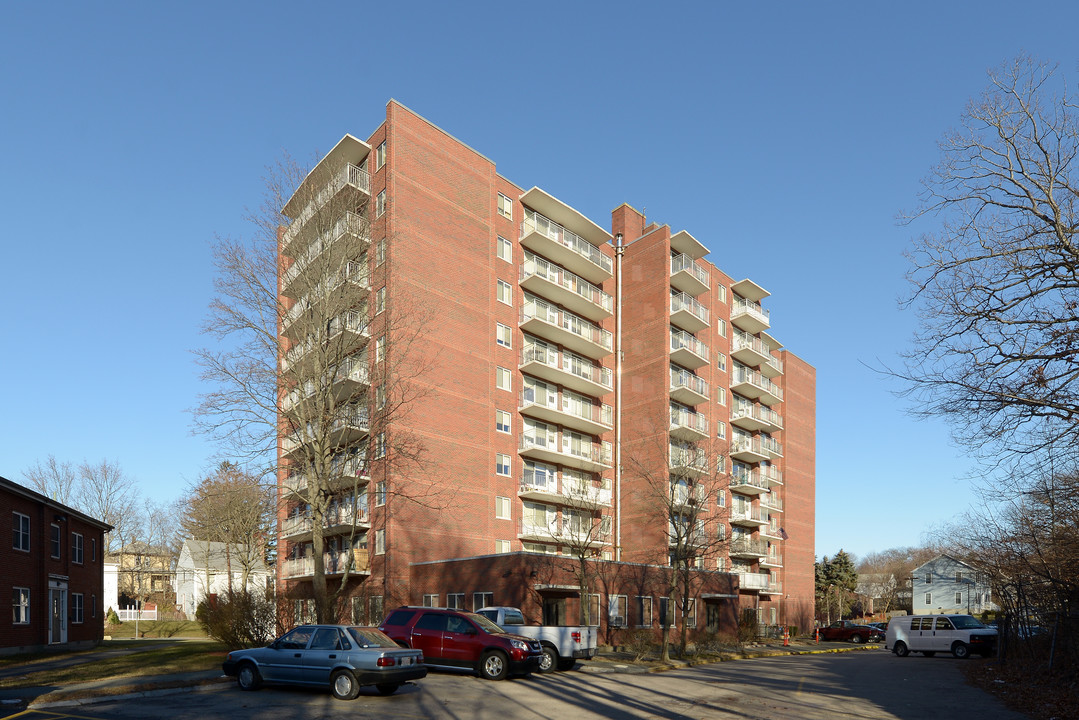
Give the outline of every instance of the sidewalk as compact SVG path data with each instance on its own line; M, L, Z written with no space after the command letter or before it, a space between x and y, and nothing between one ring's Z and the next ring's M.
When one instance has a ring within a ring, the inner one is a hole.
M208 690L221 684L235 682L217 670L196 672L117 678L65 685L2 690L0 694L6 709L9 701L22 701L19 708L36 709L79 706L110 701L126 697L144 697L149 695ZM576 671L592 673L653 673L717 662L775 656L864 651L883 651L880 643L857 645L841 642L824 642L817 644L811 640L799 639L784 647L781 640L746 645L742 650L688 658L684 660L674 659L668 664L650 658L635 663L633 653L602 650L596 658L578 663ZM86 657L139 651L134 648L90 653L63 659L41 661L30 666L34 670L45 669L45 664L70 665L93 661ZM19 667L24 672L28 665Z

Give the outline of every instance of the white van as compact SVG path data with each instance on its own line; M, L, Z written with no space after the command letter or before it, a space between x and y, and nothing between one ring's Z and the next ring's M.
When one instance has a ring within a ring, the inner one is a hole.
M984 625L971 615L952 614L948 615L921 615L892 617L889 622L886 635L885 646L901 658L912 652L920 652L928 658L939 652L950 652L957 658L967 658L973 652L987 657L994 652L997 638L997 631Z

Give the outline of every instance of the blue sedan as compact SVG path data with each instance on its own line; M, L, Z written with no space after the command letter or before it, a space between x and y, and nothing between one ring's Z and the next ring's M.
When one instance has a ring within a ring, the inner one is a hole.
M329 687L335 698L345 700L355 699L361 686L373 684L381 695L391 695L405 682L425 677L427 672L421 651L401 647L376 628L335 625L304 625L291 630L266 647L231 651L222 665L225 675L236 677L239 687L244 690L255 690L263 683Z

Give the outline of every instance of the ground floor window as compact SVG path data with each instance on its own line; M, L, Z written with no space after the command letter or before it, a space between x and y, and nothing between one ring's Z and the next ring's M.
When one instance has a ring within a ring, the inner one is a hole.
M696 599L689 599L685 616L685 625L689 628L697 628L696 605Z
M659 598L660 627L672 627L675 623L675 610L674 606L670 601L670 597L663 597Z
M494 606L494 597L492 592L475 592L473 595L473 611L478 610L485 607Z
M638 627L652 627L652 597L648 596L636 596L636 607L635 620Z
M588 620L587 624L590 626L600 626L600 594L588 594Z
M368 620L364 617L365 603L366 598L355 596L351 598L351 622L355 625L366 625Z
M384 616L384 611L383 596L375 596L370 599L370 614L369 616L371 624L380 624Z
M447 593L447 602L446 607L450 609L464 610L465 597L465 593Z
M437 607L438 603L439 595L437 594L423 594L423 607Z
M609 625L612 627L625 627L627 623L627 596L623 595L613 595L608 597L608 603Z
M72 593L71 598L71 619L74 624L82 624L84 621L84 595L81 593Z
M28 624L30 621L30 589L21 587L13 587L13 624Z

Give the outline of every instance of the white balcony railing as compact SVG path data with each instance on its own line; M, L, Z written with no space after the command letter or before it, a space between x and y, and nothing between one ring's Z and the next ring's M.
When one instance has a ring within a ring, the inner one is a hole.
M766 325L770 323L770 315L769 311L763 308L759 303L747 300L736 295L733 297L732 312L732 316L740 314L747 314L758 319Z
M672 352L682 349L688 350L695 355L707 361L709 350L708 345L691 334L683 330L671 327L670 348Z
M710 280L708 272L697 264L692 257L685 254L679 254L671 257L671 274L686 271L695 279L704 285L706 290L710 287Z
M565 269L548 262L530 253L526 253L525 260L520 269L520 280L523 284L527 279L534 276L542 278L601 308L608 314L612 312L613 304L612 296L587 280Z
M556 371L567 373L590 384L599 386L606 391L613 388L613 374L610 368L595 365L590 361L566 350L561 353L549 346L534 344L528 344L522 349L521 360L521 365L539 364Z
M707 436L709 434L707 417L703 414L687 410L688 409L677 407L670 407L670 423L671 429L682 428Z
M370 177L366 171L350 163L332 177L327 183L304 208L301 212L289 225L282 238L282 245L286 247L295 239L318 210L337 193L346 186L351 186L366 194L370 195Z
M573 313L561 309L534 296L526 295L525 303L521 308L520 320L522 324L530 320L537 319L545 323L559 328L587 342L598 346L607 352L611 352L613 347L613 334L588 320Z
M672 314L685 310L702 322L706 327L710 322L710 317L708 309L695 299L683 292L671 292L671 312Z
M575 233L557 223L534 211L525 209L521 230L522 237L534 232L547 237L604 270L608 274L612 273L613 265L612 258L605 255L594 245Z

